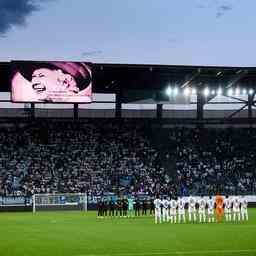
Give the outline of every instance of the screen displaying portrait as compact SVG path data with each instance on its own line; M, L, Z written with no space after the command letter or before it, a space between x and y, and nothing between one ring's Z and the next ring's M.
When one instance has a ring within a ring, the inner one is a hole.
M11 61L11 98L13 102L27 102L66 103L90 103L92 100L92 74L90 64L82 62L72 62L50 61L45 62L17 61Z

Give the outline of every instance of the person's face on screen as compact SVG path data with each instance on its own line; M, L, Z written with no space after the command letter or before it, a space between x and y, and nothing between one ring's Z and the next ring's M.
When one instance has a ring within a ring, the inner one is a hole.
M73 77L68 74L64 74L60 69L53 70L45 68L41 68L36 70L35 70L32 75L32 81L31 79L32 86L39 100L51 100L51 95L55 93L70 92L78 92L78 87L77 89L76 83Z

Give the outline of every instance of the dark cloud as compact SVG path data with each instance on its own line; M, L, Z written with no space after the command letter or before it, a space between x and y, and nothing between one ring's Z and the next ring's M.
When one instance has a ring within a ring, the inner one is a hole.
M26 25L27 17L31 15L34 12L39 10L41 6L40 4L44 2L54 1L52 0L0 0L0 36L3 37L8 30L15 26L24 26Z
M223 11L228 11L233 9L234 8L230 5L223 5L219 6L219 9Z
M93 56L101 54L103 52L100 50L95 50L93 51L88 51L82 52L81 56L82 54L82 58L83 57Z
M216 14L216 18L219 18L225 14L222 12L217 12Z
M208 8L213 10L215 13L217 18L219 18L225 15L225 14L233 9L233 5L229 2L231 1L217 0L200 0L196 3L195 7L199 9L204 9Z
M218 7L218 11L217 9L216 17L219 18L225 14L227 12L233 9L233 6L231 5L221 5L219 6Z

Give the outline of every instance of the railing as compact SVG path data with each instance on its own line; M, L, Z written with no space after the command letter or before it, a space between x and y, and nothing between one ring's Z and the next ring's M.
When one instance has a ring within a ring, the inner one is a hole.
M24 196L0 196L0 207L11 206L31 206L32 204L32 197Z

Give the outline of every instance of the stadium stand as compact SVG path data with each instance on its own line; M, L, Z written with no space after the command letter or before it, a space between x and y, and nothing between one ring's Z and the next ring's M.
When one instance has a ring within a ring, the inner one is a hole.
M0 193L5 196L10 195L15 196L24 195L28 196L35 193L68 193L87 192L89 196L98 196L108 192L118 194L144 193L152 196L157 193L171 195L209 195L221 191L225 194L251 194L256 192L255 154L256 150L256 130L247 128L210 129L184 128L163 128L150 125L150 121L136 120L124 120L102 119L80 123L76 122L54 121L41 122L19 129L14 127L2 128L0 132L1 149L0 154Z

